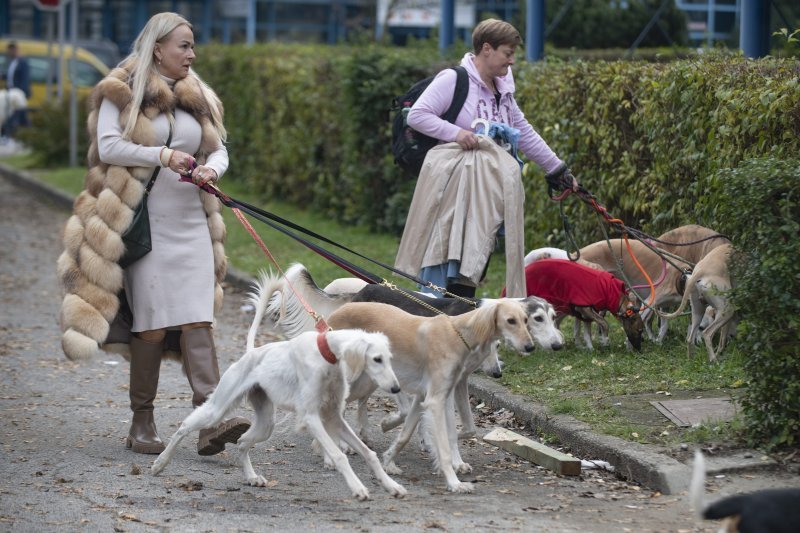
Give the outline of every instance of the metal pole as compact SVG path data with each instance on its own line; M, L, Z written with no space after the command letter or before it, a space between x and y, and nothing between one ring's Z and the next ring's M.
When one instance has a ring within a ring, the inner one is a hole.
M742 6L740 40L740 46L742 50L747 57L754 58L764 57L770 53L770 34L769 30L770 18L770 4L769 0L742 0Z
M454 36L455 0L440 0L440 9L441 13L439 47L440 52L444 52L454 41Z
M57 102L59 105L62 101L63 95L63 81L64 61L65 29L65 12L67 2L60 2L58 8L58 29L59 55L57 71L57 78L58 82L57 87Z
M249 47L255 43L256 27L256 0L248 0L248 16L246 22L246 43Z
M53 83L54 63L52 59L52 50L54 35L54 13L48 12L46 15L47 49L47 53L46 57L48 58L47 65L45 102L49 103L52 99L53 93Z
M545 15L545 0L527 0L526 27L526 59L531 62L542 60L544 56Z
M69 64L69 77L71 82L70 101L70 131L69 154L69 163L71 167L77 166L77 120L78 116L77 95L78 88L77 77L77 47L78 23L78 12L79 4L78 0L71 0L72 6L72 18L71 22L72 36L72 59Z

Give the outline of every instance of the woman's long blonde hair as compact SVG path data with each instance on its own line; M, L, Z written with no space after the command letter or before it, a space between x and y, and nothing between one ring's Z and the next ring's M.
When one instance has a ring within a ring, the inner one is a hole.
M155 44L162 40L178 26L186 25L192 30L192 25L185 18L178 14L170 12L162 12L151 17L134 42L132 52L121 64L132 65L133 69L130 73L129 82L132 92L132 100L126 125L122 133L123 139L130 140L141 105L149 78L159 75L154 59ZM196 81L210 109L212 123L223 142L227 135L222 119L222 103L211 88L190 68L187 77Z

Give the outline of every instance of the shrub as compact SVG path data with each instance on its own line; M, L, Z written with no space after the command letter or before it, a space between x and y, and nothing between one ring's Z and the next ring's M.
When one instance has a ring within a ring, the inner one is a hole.
M70 94L66 92L61 103L54 101L46 103L36 110L29 112L31 126L19 129L17 135L19 140L31 149L35 164L47 167L63 165L69 163L70 131ZM77 155L79 163L85 161L88 148L86 125L88 115L86 97L78 99L77 136L78 140Z
M737 251L730 267L733 283L732 299L741 318L738 346L749 354L744 367L749 379L742 403L747 422L746 430L752 443L774 447L800 444L800 261L800 177L800 160L768 157L747 160L735 168L718 170L707 183L708 194L700 198L699 207L709 218L717 221L719 230L731 237Z
M718 169L735 167L744 159L769 155L784 157L800 151L800 64L794 61L768 59L753 61L737 56L714 54L707 57L664 64L620 62L521 64L517 71L517 99L532 124L559 155L570 160L577 177L608 209L610 213L653 235L690 222L715 227L715 219L702 219L693 207L705 194L704 181ZM530 248L546 244L565 246L556 204L544 198L545 187L538 169L530 168L526 174L526 243ZM565 207L581 245L602 238L595 218L583 205L571 203Z

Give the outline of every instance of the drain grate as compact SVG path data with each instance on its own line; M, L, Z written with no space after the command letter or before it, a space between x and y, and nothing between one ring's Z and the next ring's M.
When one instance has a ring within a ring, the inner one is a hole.
M654 401L650 402L655 408L679 427L691 427L706 423L711 423L731 420L736 412L736 405L728 398L704 398L700 399Z

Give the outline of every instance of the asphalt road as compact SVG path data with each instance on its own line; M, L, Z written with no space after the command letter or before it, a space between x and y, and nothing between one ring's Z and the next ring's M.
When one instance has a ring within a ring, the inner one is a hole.
M474 472L460 478L476 483L475 494L448 494L442 477L435 475L429 457L412 443L396 461L405 472L395 477L410 493L403 499L394 499L381 489L359 456L349 457L354 469L370 491L372 499L361 503L351 497L339 473L323 469L321 458L311 452L309 435L295 432L292 415L278 414L282 421L269 441L252 452L254 467L270 481L267 488L245 486L232 453L202 458L195 453L195 437L186 438L172 463L156 478L148 471L154 457L131 453L123 444L131 420L128 405L128 364L118 356L103 353L95 360L80 364L68 361L61 352L57 319L60 300L54 265L60 251L60 230L69 214L42 195L25 191L0 177L0 450L0 531L370 531L473 530L614 532L625 531L713 531L713 524L695 521L683 494L665 495L619 479L609 472L585 471L578 477L561 477L476 439L462 444L462 454ZM189 384L176 363L164 363L156 406L156 419L162 438L168 439L191 409ZM242 308L244 294L230 287L216 333L221 369L225 370L241 353L251 315ZM709 481L710 489L722 494L769 486L800 485L797 478L778 473L734 474ZM392 406L388 398L376 397L371 406L370 445L380 454L396 433L382 434L376 423ZM488 412L478 418L481 437L499 423L513 423L505 413ZM243 406L238 414L249 416Z

